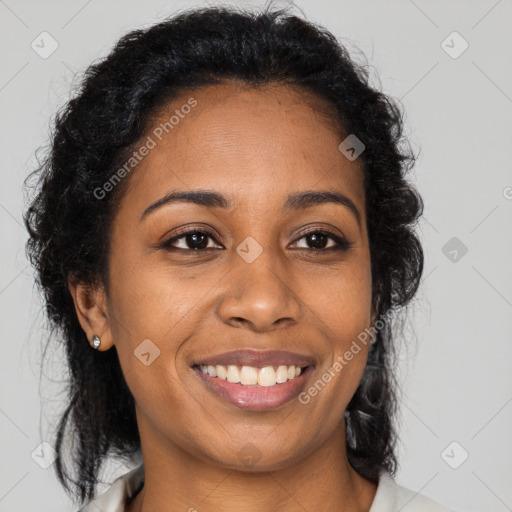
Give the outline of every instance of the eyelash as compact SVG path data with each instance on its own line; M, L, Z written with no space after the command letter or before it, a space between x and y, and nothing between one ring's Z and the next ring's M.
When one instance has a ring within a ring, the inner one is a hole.
M300 240L305 237L312 234L320 234L325 235L336 243L336 246L322 249L316 249L312 248L308 249L302 249L316 254L329 252L330 251L346 251L352 247L353 243L335 234L328 230L322 229L314 229L302 234L296 241ZM183 231L177 235L163 242L160 246L160 248L172 251L176 251L189 252L198 254L212 249L213 248L195 249L185 249L173 247L171 244L191 234L196 234L205 235L210 238L216 243L218 243L213 234L210 231L196 228Z

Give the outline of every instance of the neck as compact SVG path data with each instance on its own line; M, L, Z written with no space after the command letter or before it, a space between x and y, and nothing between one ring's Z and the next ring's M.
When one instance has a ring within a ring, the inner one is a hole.
M294 466L272 471L251 472L234 469L226 469L191 455L166 439L164 443L155 431L149 436L141 436L145 475L145 481L143 489L128 506L127 512L147 512L155 510L170 512L178 510L196 512L239 511L242 507L245 512L260 512L265 509L277 512L291 512L309 510L335 510L341 512L369 512L378 486L360 476L348 463L345 445L345 427L343 421L330 438L318 449Z

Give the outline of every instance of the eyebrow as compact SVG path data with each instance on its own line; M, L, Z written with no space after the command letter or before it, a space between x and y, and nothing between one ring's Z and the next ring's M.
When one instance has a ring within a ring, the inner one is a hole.
M229 209L233 206L233 202L225 196L214 191L208 190L196 190L194 191L171 191L161 198L149 205L142 214L139 221L140 222L150 214L156 210L166 205L176 202L184 202L191 203L210 208L214 208ZM308 191L295 193L288 196L282 210L283 214L307 208L314 205L333 203L342 205L349 209L355 217L361 228L361 214L351 199L341 193L328 190L320 190L318 191Z

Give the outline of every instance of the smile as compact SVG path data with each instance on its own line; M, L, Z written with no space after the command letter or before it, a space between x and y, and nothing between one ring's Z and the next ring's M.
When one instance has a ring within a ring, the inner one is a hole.
M314 364L303 368L299 367L281 365L276 368L269 366L261 368L244 366L240 367L233 365L220 365L212 366L196 365L192 368L206 386L206 389L216 397L241 409L252 411L263 411L278 408L296 399L306 386L307 380L314 369ZM210 375L210 371L216 374L215 376Z
M250 366L220 365L200 365L200 368L203 373L215 378L226 380L231 383L239 383L244 386L257 385L261 387L268 387L284 383L297 377L301 374L301 367L293 365L280 365L276 367L268 366L261 368Z

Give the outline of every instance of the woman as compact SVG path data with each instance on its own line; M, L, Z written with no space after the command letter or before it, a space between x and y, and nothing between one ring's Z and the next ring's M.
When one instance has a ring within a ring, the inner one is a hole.
M83 511L299 511L442 511L447 509L396 484L395 426L396 388L393 367L393 320L415 295L423 267L423 253L413 229L422 209L422 200L405 178L415 155L402 149L402 116L394 101L369 86L366 69L356 66L330 32L280 10L251 13L222 8L193 10L123 37L105 60L88 68L80 91L57 116L51 150L36 174L40 187L24 218L30 234L27 248L45 295L47 313L65 344L70 372L69 403L58 427L56 471L64 488L78 498ZM126 462L138 456L140 464L97 497L98 472L110 454ZM72 469L65 467L64 455L71 445Z

